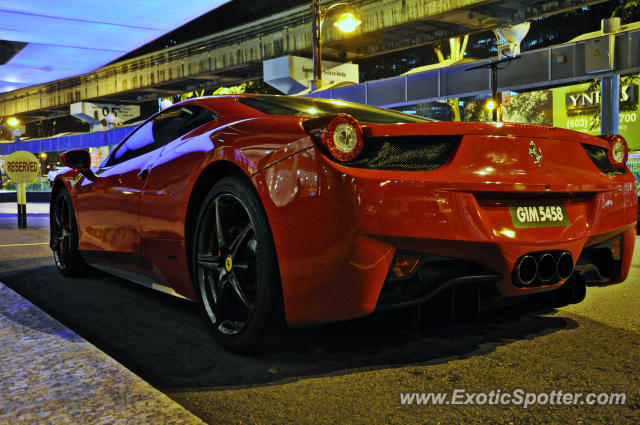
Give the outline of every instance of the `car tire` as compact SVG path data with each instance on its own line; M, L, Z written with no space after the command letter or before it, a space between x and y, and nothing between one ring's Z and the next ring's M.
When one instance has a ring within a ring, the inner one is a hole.
M216 183L209 191L198 213L193 243L192 260L195 289L200 298L203 314L210 324L215 339L227 350L243 354L268 350L275 346L284 329L284 318L278 266L273 239L264 210L252 185L244 179L237 177L227 177Z
M62 189L55 193L50 212L50 223L51 245L53 252L55 264L60 274L66 277L80 277L86 275L88 267L78 251L78 229L75 214L70 196L66 189Z

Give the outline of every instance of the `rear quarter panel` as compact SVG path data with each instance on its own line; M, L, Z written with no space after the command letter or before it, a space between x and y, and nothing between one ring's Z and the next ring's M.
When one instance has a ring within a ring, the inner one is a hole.
M141 200L140 217L141 235L145 238L185 239L185 223L189 202L194 186L204 170L221 162L232 164L249 177L272 164L311 146L312 142L300 126L298 119L281 119L275 118L238 116L226 118L213 124L204 131L199 129L167 145L149 172Z
M140 214L140 223L142 254L147 263L147 273L155 276L171 285L176 292L191 299L196 298L190 275L190 235L187 229L192 229L199 211L199 197L203 198L215 182L205 180L207 187L199 183L201 176L215 167L224 167L225 172L232 169L248 178L270 165L307 148L312 143L301 128L297 119L273 119L266 117L226 117L197 130L167 145L150 171L141 197Z

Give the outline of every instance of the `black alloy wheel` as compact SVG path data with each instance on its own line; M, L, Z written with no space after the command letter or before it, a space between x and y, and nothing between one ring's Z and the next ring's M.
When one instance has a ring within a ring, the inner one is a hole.
M62 275L68 277L77 277L85 274L87 268L86 264L78 252L78 231L72 203L69 195L67 191L64 189L56 192L50 213L50 223L51 245L53 252L55 263L57 268Z
M252 186L240 178L228 177L217 183L209 192L200 211L196 227L193 257L196 286L206 317L211 323L214 335L218 342L228 350L241 353L262 349L267 343L266 339L273 339L282 322L282 307L275 251L266 216Z

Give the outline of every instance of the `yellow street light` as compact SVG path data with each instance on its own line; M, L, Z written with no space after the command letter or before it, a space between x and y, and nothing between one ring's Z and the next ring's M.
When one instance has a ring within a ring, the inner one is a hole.
M362 22L353 15L353 13L348 12L342 14L340 18L333 25L338 28L342 31L348 33L353 32Z
M347 6L346 2L335 3L325 8L320 8L320 0L312 0L312 37L313 73L313 77L311 81L311 91L317 91L322 85L321 50L321 37L322 25L329 11L340 6ZM346 11L334 25L341 30L345 32L353 32L362 22L351 13Z
M41 152L43 153L39 153L41 154L39 155L42 160L46 160L47 156L48 156L46 152Z
M494 100L493 99L489 99L486 103L485 106L488 110L492 111L496 108L496 104Z
M15 127L19 125L20 123L20 122L17 118L13 117L10 117L7 121L7 123L11 126Z

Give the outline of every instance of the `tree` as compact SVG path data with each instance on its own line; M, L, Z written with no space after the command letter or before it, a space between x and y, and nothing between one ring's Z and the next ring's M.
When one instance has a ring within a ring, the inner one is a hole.
M464 113L466 121L491 121L492 117L491 111L488 110L485 106L485 101L469 101L464 104Z
M514 122L521 122L534 124L553 125L553 116L548 113L552 109L551 102L551 90L536 91L521 93L510 97L510 104L504 108L503 117L503 121Z
M623 4L619 5L612 14L612 17L620 17L623 22L631 22L639 18L640 18L640 0L626 0Z
M221 87L217 88L212 94L216 95L223 94L242 94L246 93L261 94L279 94L279 92L272 87L261 80L253 80L244 82L237 86Z
M449 41L450 52L449 57L445 60L442 50L442 44L437 44L434 50L440 63L444 62L448 60L453 62L458 61L463 59L469 37L469 35L465 35L461 42L461 37L450 38ZM447 99L447 103L450 107L452 119L454 121L461 121L461 117L459 103L459 98Z

